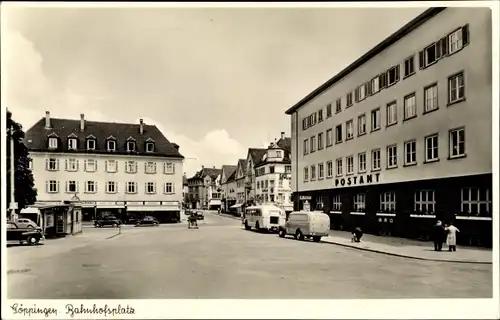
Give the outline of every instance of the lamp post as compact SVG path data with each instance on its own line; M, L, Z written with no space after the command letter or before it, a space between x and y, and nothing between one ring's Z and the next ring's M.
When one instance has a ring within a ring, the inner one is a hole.
M9 205L10 212L10 216L11 220L16 221L17 219L16 210L18 206L17 202L15 202L15 155L14 130L12 124L9 129L10 137L10 170L11 174L10 187L10 207Z

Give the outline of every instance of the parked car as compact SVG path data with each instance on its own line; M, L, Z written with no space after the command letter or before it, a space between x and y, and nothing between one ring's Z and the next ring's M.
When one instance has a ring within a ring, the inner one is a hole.
M17 222L7 222L7 241L18 241L22 244L24 241L30 245L34 245L38 243L43 237L43 233L42 228L36 227L29 227L31 228L24 227L20 227Z
M197 215L197 219L200 220L204 220L204 213L201 211L199 211L195 214Z
M146 216L142 219L140 219L136 221L136 226L141 226L148 225L157 226L159 225L159 221L154 217L150 216Z
M287 235L293 235L298 240L302 240L312 238L314 242L319 242L323 236L329 236L330 226L330 219L327 214L320 212L312 212L300 211L298 212L292 212L289 217L284 226L279 226L279 236L283 238Z
M35 222L30 219L24 218L19 218L18 220L17 218L16 224L21 228L37 228L38 226Z
M95 227L100 227L106 226L119 227L117 226L121 225L121 221L114 216L113 216L109 215L111 216L106 216L101 219L97 220L95 223Z

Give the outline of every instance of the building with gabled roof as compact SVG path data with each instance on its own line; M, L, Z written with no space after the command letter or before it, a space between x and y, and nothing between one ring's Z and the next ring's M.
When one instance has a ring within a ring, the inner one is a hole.
M52 118L47 110L45 117L36 122L26 133L25 142L32 158L31 165L38 191L39 202L49 204L69 200L76 195L82 202L83 220L90 220L112 214L124 220L134 216L153 215L162 222L179 220L182 199L183 181L182 177L184 157L179 153L179 146L169 141L156 126L145 124L141 119L139 124L89 121L81 114L80 120Z
M196 209L203 209L216 210L221 208L222 202L221 203L222 196L220 188L220 180L222 176L222 169L214 168L206 168L202 166L201 170L197 171L192 177L188 179L188 188L190 207Z
M236 182L234 178L237 170L237 165L222 165L221 187L222 191L222 210L225 212L229 211L229 207L233 206L236 202Z

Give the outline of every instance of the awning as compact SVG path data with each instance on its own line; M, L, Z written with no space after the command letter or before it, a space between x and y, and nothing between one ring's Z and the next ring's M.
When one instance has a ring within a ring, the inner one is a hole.
M238 208L242 206L242 204L236 204L230 207L231 208Z
M37 214L39 213L39 209L34 207L29 207L22 209L20 213L23 214Z
M180 208L177 206L129 206L128 208L127 206L127 211L131 212L135 212L148 211L148 212L155 211L180 211Z

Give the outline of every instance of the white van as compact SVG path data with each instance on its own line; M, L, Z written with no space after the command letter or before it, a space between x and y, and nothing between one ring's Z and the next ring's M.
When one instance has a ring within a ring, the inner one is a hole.
M284 226L285 224L286 214L284 210L276 206L272 205L260 205L258 206L251 206L246 208L245 212L244 221L245 229L248 230L254 228L258 231L278 231L280 226Z
M301 211L297 212L293 212L289 215L289 219L286 221L285 226L279 229L279 236L283 238L287 235L292 235L299 240L304 240L304 238L312 238L314 242L319 242L323 236L329 236L330 226L330 219L328 215L322 212L314 212Z

